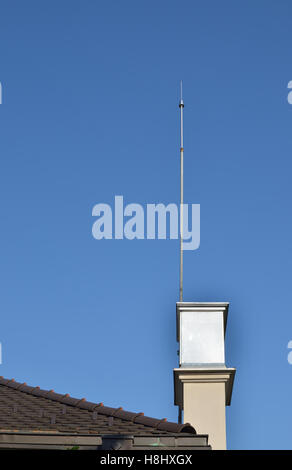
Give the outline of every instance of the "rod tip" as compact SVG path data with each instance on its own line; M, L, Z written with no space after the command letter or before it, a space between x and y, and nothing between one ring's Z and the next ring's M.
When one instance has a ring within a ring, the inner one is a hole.
M179 105L180 109L182 107L184 107L183 96L182 79L180 82L180 100Z

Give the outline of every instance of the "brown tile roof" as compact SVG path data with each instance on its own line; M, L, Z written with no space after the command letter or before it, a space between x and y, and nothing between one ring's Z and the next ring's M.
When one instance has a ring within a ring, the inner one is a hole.
M51 390L44 390L21 383L0 377L0 431L7 430L66 432L81 434L130 434L137 435L142 434L163 435L183 433L196 434L195 429L189 424L180 424L169 422L165 419L158 419L147 417L142 413L134 413L125 411L121 408L112 408L99 404L88 402L84 398L80 399L71 397L67 394L59 394Z

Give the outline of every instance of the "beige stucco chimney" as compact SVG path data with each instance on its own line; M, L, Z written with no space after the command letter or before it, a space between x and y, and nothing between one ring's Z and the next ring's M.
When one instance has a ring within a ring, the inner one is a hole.
M225 407L230 404L235 373L236 369L225 367L225 346L224 341L229 303L202 303L178 302L177 307L177 340L179 344L179 368L174 369L175 404L179 406L180 414L183 418L183 422L190 422L199 434L209 434L209 442L213 449L226 449L226 428Z

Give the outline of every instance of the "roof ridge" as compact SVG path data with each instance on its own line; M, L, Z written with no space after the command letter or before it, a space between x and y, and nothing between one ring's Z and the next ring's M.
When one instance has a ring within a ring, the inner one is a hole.
M160 419L144 416L144 413L135 413L124 410L122 407L115 408L104 406L103 403L93 403L88 401L84 398L74 398L67 394L63 394L55 393L54 390L48 390L42 389L38 386L34 387L27 385L26 382L22 383L18 382L13 379L6 379L2 376L0 376L0 385L15 389L21 392L31 395L44 398L63 404L90 411L96 411L100 414L140 424L161 430L176 433L189 433L196 434L196 431L192 425L188 423L180 424L172 422L168 422L166 418Z

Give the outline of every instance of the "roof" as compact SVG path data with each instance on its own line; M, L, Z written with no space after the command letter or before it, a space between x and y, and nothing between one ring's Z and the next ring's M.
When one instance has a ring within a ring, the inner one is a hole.
M195 435L197 431L189 424L180 424L169 422L165 419L157 419L145 416L141 413L136 413L125 411L121 408L113 408L105 406L101 403L95 403L89 402L84 399L73 398L68 394L59 394L51 390L45 390L18 382L0 377L0 432L8 431L51 432L82 434L123 435L127 434L140 435L165 436L179 434Z

